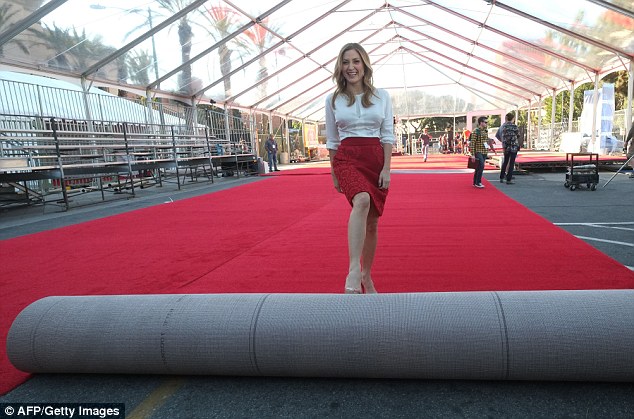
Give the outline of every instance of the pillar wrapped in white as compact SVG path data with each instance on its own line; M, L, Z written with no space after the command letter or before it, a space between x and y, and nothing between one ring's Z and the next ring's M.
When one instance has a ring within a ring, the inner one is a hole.
M47 297L26 307L14 321L7 338L7 353L15 368L32 373L105 373L207 375L410 378L433 379L634 381L634 290L608 290L604 291L552 291L423 293L361 295L297 294L130 295L116 296Z

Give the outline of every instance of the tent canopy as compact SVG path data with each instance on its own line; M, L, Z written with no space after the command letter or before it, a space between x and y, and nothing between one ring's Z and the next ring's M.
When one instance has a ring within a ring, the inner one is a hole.
M634 56L634 13L630 0L590 0L561 2L549 0L429 0L396 0L392 1L360 0L309 2L297 0L112 0L100 3L96 0L6 0L0 8L0 69L61 75L83 81L85 86L98 85L115 86L150 96L176 96L190 99L193 104L210 102L280 114L300 119L322 120L325 96L333 89L332 72L339 49L347 42L360 42L367 50L373 63L375 85L389 90L393 98L395 114L404 116L461 114L480 109L507 109L525 107L553 94L612 71L630 69Z

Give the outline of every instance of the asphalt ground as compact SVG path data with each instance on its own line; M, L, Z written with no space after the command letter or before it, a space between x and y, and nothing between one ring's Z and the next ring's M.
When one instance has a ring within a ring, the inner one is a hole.
M634 418L634 383L550 382L364 379L167 376L42 374L35 376L0 399L0 403L125 403L127 418L306 418L320 417L355 418ZM513 185L499 183L497 172L490 171L484 177L495 187L540 215L630 268L634 267L634 180L621 173L603 188L613 172L601 172L598 189L594 191L581 187L573 192L564 187L565 173L548 171L517 175ZM137 192L137 198L116 197L104 202L88 195L75 197L71 211L64 212L57 206L14 208L0 212L0 240L108 216L173 200L183 199L249 182L265 180L257 177L223 178L212 184L189 184L179 191L169 187L151 188ZM521 238L519 238L517 251L521 251Z

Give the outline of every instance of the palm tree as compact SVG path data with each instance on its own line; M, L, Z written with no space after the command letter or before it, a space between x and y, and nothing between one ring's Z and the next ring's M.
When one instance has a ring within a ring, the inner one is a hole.
M178 28L179 42L181 46L181 62L186 63L190 60L193 35L192 27L189 20L188 15L183 15L178 22ZM189 95L192 95L192 72L191 65L187 64L182 70L179 76L179 92ZM157 0L158 4L172 14L176 14L181 10L189 6L193 0Z
M236 29L236 20L237 16L236 12L229 8L218 5L208 8L203 16L210 23L211 27L207 29L209 33L217 42L225 38L230 35L232 31ZM231 78L226 76L232 71L231 56L234 52L228 44L224 42L218 49L221 73L225 79L223 81L224 85L225 97L231 97ZM245 46L239 41L235 41L241 47Z
M139 85L147 86L150 82L148 73L148 69L151 67L153 60L146 50L141 52L135 51L127 56L126 64L129 70L129 76L132 83Z
M33 29L32 31L40 42L40 44L49 47L50 51L57 54L47 60L48 66L71 71L76 69L76 58L73 49L87 40L79 35L76 30L72 34L70 28L64 29L58 27L54 24L50 27L43 23L42 29Z
M13 6L12 4L5 3L0 6L0 32L3 32L5 28L9 26L11 20L19 12L16 10L12 10ZM29 50L23 42L15 38L9 42L16 45L23 52L27 55L30 55ZM4 45L0 45L0 57L4 57Z
M116 51L115 48L104 45L101 37L98 36L91 40L86 36L85 29L79 34L75 28L68 28L64 29L57 27L54 23L51 28L44 23L42 30L36 29L30 29L38 39L40 44L46 46L58 54L48 59L48 66L75 72L81 72L98 60ZM124 60L120 60L116 62L118 78L123 79L127 78L127 70L121 68ZM107 68L99 70L98 74L105 76L107 73Z
M266 29L265 26L268 27L268 22L269 18L267 17L261 22L265 25L255 25L245 32L245 34L251 41L256 49L256 53L259 54L263 53L275 38L271 31ZM261 55L258 62L260 67L256 79L257 83L268 77L268 68L265 55ZM258 86L259 98L265 97L267 94L268 81L264 81Z

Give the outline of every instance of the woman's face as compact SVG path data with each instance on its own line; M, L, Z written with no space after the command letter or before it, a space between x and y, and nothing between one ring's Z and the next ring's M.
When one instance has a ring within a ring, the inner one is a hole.
M349 85L361 85L364 75L364 65L362 60L359 54L356 50L352 49L344 52L342 62L342 73L348 84Z

